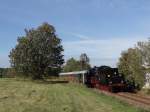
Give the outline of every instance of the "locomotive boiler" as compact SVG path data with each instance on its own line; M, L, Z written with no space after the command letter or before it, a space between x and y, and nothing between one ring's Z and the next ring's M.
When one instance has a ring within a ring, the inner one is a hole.
M85 84L89 87L96 88L102 90L113 92L116 92L127 91L131 92L135 90L135 85L133 81L131 85L131 83L128 82L130 81L125 80L125 79L124 75L119 73L118 70L118 68L112 68L108 66L99 66L101 67L96 67L89 69L86 75L85 80Z

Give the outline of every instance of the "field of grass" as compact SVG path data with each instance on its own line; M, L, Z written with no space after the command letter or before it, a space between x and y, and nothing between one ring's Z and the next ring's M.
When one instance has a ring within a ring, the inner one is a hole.
M108 97L102 94L94 92L87 88L81 85L73 84L49 84L39 83L28 81L24 81L13 79L0 79L0 112L144 112L146 111L131 106L116 99L111 97Z
M145 95L150 95L150 89L143 89L138 93Z

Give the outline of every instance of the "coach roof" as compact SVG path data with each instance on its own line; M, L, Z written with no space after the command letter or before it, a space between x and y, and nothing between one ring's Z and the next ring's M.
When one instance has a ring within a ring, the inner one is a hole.
M68 72L58 74L61 76L66 75L74 75L79 74L83 74L87 73L87 70L83 70L85 71L80 71Z

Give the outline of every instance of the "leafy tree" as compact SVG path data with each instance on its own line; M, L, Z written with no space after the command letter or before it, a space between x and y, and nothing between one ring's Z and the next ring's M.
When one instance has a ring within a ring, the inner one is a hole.
M62 53L63 49L63 47L61 44L61 39L59 39L55 33L55 28L47 23L44 23L36 29L25 30L26 35L18 38L18 43L14 49L10 52L10 58L11 66L15 68L16 70L17 71L21 73L25 76L30 76L34 79L41 79L48 74L48 69L53 70L55 69L60 70L61 66L63 63L64 62Z
M82 53L80 56L80 61L82 70L90 68L89 60L90 62L90 60L86 53Z
M81 53L80 60L77 60L73 58L71 58L68 60L67 61L63 69L65 71L63 72L68 72L77 71L86 70L90 68L89 60L88 56L84 53L82 55Z
M149 37L148 41L142 42L138 42L138 48L139 48L142 55L142 64L145 69L145 81L150 84L149 76L148 75L150 72L150 39Z
M122 52L121 57L120 57L118 65L119 71L125 75L127 79L132 80L130 79L134 79L136 83L140 84L141 86L142 87L144 83L144 69L142 65L142 56L140 51L137 47L135 48L131 48L126 51Z
M79 61L78 61L73 58L69 58L71 59L67 60L66 65L64 67L64 72L67 72L78 71L82 70L81 66Z
M142 55L142 59L143 65L144 66L147 68L149 68L150 66L150 37L149 40L144 42L138 42L138 48L139 48Z

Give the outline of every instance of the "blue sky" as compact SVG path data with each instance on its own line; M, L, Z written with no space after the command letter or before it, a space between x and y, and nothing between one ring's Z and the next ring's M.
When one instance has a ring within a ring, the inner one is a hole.
M64 50L65 59L72 57L78 58L81 53L86 53L90 58L92 65L106 65L115 66L120 56L121 51L126 50L126 49L135 45L137 41L142 41L147 39L150 35L150 0L0 0L0 67L9 67L9 60L8 56L10 51L16 44L16 40L18 36L22 36L25 34L24 31L25 28L30 28L40 26L43 22L47 22L55 26L58 36L62 39L62 43L64 47L65 51Z

